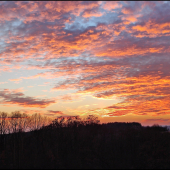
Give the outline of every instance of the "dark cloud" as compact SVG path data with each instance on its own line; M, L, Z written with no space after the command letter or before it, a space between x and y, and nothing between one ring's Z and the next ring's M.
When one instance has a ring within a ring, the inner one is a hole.
M37 107L44 108L50 105L50 104L54 104L55 102L55 100L43 99L37 99L33 97L29 97L25 96L24 95L22 92L18 92L7 90L9 89L5 89L0 91L0 99L3 99L0 101L2 105L3 104L16 104L20 106L27 107Z
M158 119L146 119L143 121L164 121L167 122L165 121L170 121L170 119L156 118Z
M63 112L61 111L47 110L52 114L56 114L63 115Z

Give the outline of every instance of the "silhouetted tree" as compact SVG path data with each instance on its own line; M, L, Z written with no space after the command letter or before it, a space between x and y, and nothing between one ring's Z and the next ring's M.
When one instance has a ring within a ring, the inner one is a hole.
M91 125L99 124L100 122L100 120L98 119L99 118L93 115L89 115L86 119L86 124Z
M7 124L6 121L7 123L6 117L7 119L7 113L3 112L0 112L0 134L5 134L7 131L7 126L6 128Z

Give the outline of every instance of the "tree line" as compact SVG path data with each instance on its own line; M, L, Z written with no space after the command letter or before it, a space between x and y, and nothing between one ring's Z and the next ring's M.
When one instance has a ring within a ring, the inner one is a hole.
M38 118L32 120L33 123L29 125L35 124L34 129L26 133L20 130L19 126L25 123L18 123L16 128L13 122L13 130L18 129L17 133L8 133L0 135L0 168L8 168L13 169L28 168L35 169L33 168L44 169L71 169L75 168L80 169L97 169L95 168L104 169L108 168L111 169L134 169L138 168L143 169L147 168L151 169L155 169L159 168L168 169L170 168L170 134L165 126L163 127L156 125L149 127L143 127L140 123L134 122L129 123L123 122L112 122L104 124L100 124L99 118L93 115L89 115L85 118L80 118L79 116L65 117L59 117L53 120L49 124L38 126L37 122ZM11 116L9 116L9 120L11 120ZM22 118L17 120L23 120Z
M26 132L35 130L47 125L51 123L52 121L52 119L46 116L44 116L40 114L36 113L32 115L29 116L28 114L22 113L18 111L16 111L9 114L5 112L0 112L0 134L7 134L21 132Z

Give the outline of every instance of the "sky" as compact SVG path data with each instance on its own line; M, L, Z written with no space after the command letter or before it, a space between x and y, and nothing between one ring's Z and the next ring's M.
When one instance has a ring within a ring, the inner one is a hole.
M36 1L13 1L9 2L1 1L0 6L0 111L8 112L19 111L29 114L38 113L54 118L61 116L86 116L92 114L99 117L101 123L114 122L139 122L143 125L151 125L155 124L164 125L170 125L170 9L170 2L166 1L135 1L117 1L93 1Z

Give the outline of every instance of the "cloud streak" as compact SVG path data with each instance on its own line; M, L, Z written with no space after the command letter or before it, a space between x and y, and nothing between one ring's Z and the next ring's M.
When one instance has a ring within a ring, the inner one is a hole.
M55 102L55 100L43 99L37 99L33 97L23 96L25 95L21 92L12 91L8 89L5 89L0 91L0 99L1 99L0 103L3 104L16 104L23 107L35 107L44 108L50 105L50 104L54 104Z

